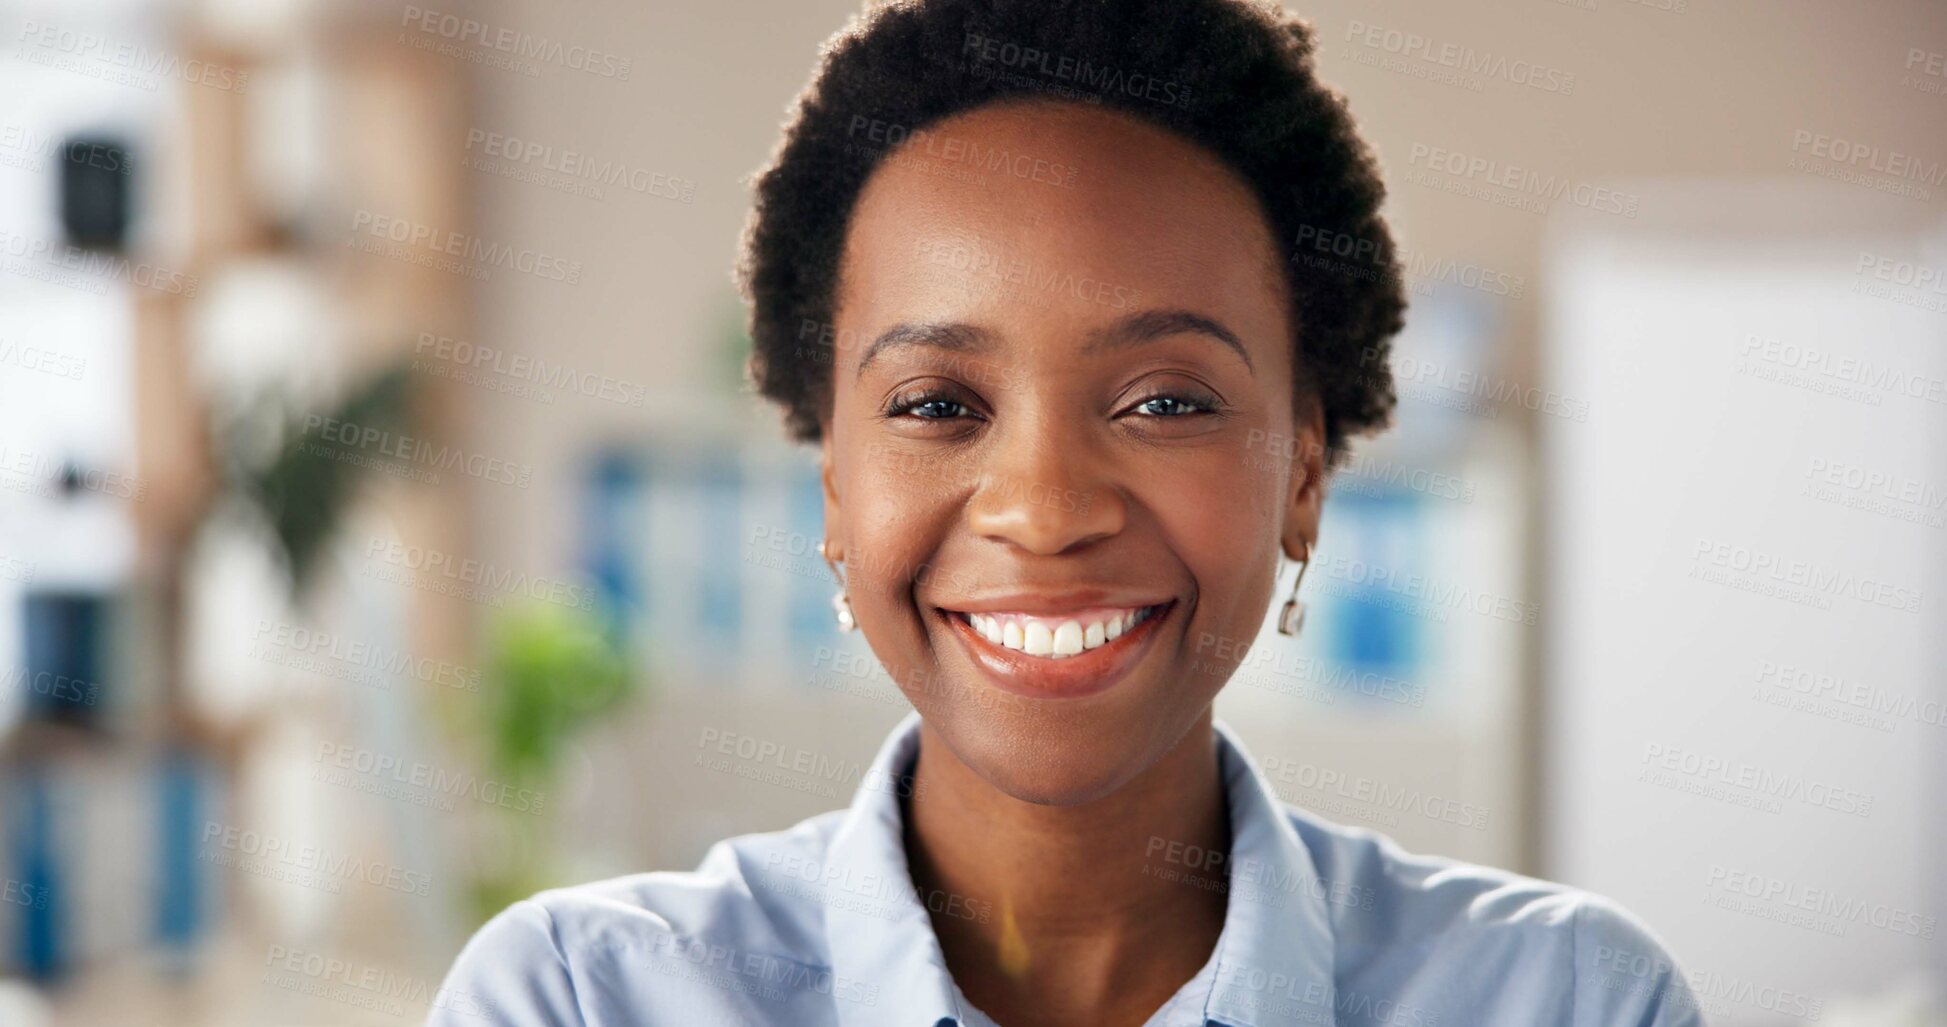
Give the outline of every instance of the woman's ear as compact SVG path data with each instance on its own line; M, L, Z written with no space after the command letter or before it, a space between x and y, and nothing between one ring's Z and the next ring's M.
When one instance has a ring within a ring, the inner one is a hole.
M841 501L836 484L831 426L826 424L820 434L820 475L823 497L825 534L827 542L828 553L833 560L843 561L844 541L836 532L837 526L843 523L841 515Z
M1296 444L1291 455L1291 477L1286 496L1281 545L1286 556L1294 560L1308 559L1319 535L1322 506L1326 485L1326 450L1321 406L1315 402L1296 421Z

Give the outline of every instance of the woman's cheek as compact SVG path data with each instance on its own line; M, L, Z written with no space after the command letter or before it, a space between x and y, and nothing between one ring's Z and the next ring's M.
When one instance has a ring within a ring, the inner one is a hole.
M1179 476L1179 483L1152 500L1175 548L1197 581L1200 624L1194 630L1253 638L1274 585L1282 498L1279 476L1255 471L1233 453L1230 460L1215 458Z

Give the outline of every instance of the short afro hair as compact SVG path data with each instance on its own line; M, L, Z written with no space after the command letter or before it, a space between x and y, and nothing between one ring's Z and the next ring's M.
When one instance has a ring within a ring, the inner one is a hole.
M1402 327L1406 293L1389 231L1379 212L1385 191L1374 155L1358 135L1342 95L1316 80L1312 26L1263 0L878 0L824 46L822 64L798 99L782 140L755 182L755 205L746 229L736 278L750 304L750 374L758 392L781 405L792 438L815 443L830 412L834 355L830 334L845 236L852 210L870 174L895 147L862 145L859 124L897 125L907 137L956 114L1001 101L1037 100L1091 104L1123 111L1168 129L1212 152L1253 188L1265 214L1289 283L1295 395L1302 410L1315 398L1323 418L1327 460L1337 462L1348 436L1386 427L1396 401L1388 357L1391 339Z

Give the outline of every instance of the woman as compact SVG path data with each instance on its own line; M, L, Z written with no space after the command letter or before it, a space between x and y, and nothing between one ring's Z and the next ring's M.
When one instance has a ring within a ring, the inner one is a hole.
M1303 564L1317 540L1325 475L1353 435L1383 426L1394 400L1385 355L1405 307L1375 164L1339 99L1313 78L1311 29L1274 8L1236 0L908 0L871 10L834 42L759 186L741 277L753 304L754 378L797 438L821 445L827 540L841 628L856 625L917 710L888 738L849 809L715 846L695 873L652 873L541 894L500 914L461 953L440 1003L500 1023L877 1025L1684 1024L1700 1022L1682 977L1651 934L1618 908L1590 895L1498 871L1404 853L1386 839L1283 807L1211 705L1268 613L1281 555ZM1300 245L1328 239L1334 261L1298 261ZM1295 589L1279 626L1294 633L1303 619Z

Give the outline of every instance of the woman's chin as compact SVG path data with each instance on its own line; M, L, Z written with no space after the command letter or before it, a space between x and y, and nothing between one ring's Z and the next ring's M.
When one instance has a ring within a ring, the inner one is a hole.
M1111 774L1090 774L1085 771L1064 769L1053 773L1020 772L1015 768L1003 768L995 775L983 774L984 778L999 791L1023 802L1055 807L1068 807L1084 805L1112 794L1126 782L1127 778Z
M1022 802L1061 807L1084 805L1115 793L1154 762L1156 757L1141 747L1141 740L1134 732L1097 729L1083 731L1080 725L1043 724L1024 729L1019 723L985 725L992 733L976 729L972 732L948 731L940 732L961 762L994 789Z

